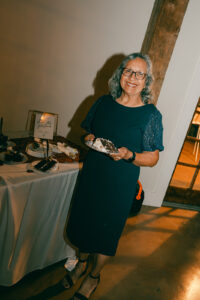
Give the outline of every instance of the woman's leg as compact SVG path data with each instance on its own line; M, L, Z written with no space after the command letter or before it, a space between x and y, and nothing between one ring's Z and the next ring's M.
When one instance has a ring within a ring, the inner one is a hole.
M102 269L108 261L110 258L110 256L108 256L101 254L95 254L94 257L94 263L93 267L91 271L91 274L96 277L97 276L99 275Z
M100 274L100 272L108 261L110 257L102 254L96 254L95 257L95 259L93 267L89 275L86 277L81 285L80 290L79 288L78 292L88 298L89 298L92 293L96 288L99 282ZM74 300L78 299L74 294Z
M79 253L79 259L74 269L63 278L62 283L63 287L67 289L68 289L73 285L74 285L79 278L85 273L87 266L88 262L88 258L89 254L83 253Z

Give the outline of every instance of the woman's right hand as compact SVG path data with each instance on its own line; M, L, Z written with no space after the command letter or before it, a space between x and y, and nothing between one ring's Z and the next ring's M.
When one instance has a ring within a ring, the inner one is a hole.
M89 134L87 135L86 135L84 139L86 140L84 141L92 141L96 138L95 137L93 134Z

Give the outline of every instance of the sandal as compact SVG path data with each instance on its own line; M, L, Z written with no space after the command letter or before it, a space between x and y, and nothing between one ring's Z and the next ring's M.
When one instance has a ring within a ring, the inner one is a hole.
M97 276L93 276L91 273L87 275L89 276L89 277L93 279L98 279L97 282L96 286L91 292L89 296L90 297L87 297L82 294L78 292L77 291L71 299L71 300L75 299L73 298L75 297L81 300L89 300L89 299L91 296L95 291L97 287L100 282L100 274Z
M73 271L69 272L65 275L65 276L61 282L63 288L66 290L70 289L76 282L73 281L71 275L69 274ZM82 263L86 262L86 266L82 273L79 275L76 281L81 277L86 274L88 268L89 262L88 258L84 260L79 259L78 263L76 264L81 263ZM65 283L67 282L69 286L66 287Z

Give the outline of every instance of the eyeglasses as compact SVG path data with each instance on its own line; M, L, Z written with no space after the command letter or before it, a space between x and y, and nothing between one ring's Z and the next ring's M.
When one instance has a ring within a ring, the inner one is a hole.
M142 73L144 72L136 71L136 72L131 69L125 68L124 67L122 74L127 77L131 77L134 73L135 78L139 80L143 80L146 76L148 74Z

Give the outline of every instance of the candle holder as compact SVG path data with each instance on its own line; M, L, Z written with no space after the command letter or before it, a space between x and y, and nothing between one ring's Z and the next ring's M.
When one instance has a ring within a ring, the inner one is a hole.
M6 151L7 147L7 144L8 136L5 136L3 133L3 119L1 116L0 121L0 152L2 152Z

